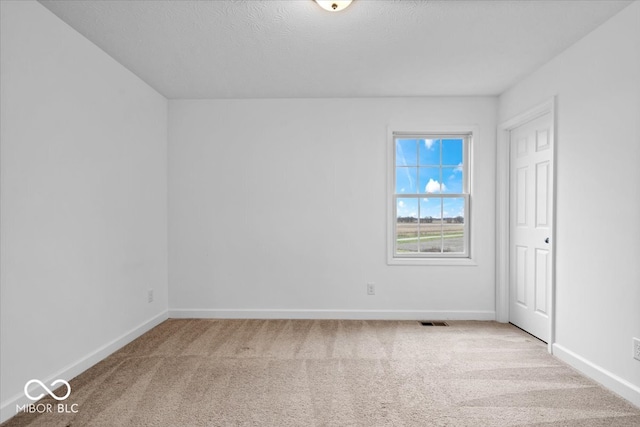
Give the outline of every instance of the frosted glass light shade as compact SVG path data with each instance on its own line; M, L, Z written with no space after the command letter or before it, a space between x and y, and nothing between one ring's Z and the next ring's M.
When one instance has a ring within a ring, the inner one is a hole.
M347 7L351 4L352 0L341 0L343 1L335 0L315 0L317 4L326 10L333 12L341 11Z

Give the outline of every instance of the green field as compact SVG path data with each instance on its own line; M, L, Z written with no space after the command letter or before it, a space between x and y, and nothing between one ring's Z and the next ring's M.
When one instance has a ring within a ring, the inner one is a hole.
M435 221L431 223L398 223L396 227L397 238L396 245L398 252L441 252L460 252L464 252L464 224L456 223L448 223L439 221Z

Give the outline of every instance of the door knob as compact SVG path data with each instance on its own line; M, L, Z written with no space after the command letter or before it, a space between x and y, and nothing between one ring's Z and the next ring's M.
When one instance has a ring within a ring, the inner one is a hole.
M548 236L545 240L545 244L546 242L548 244L550 240Z

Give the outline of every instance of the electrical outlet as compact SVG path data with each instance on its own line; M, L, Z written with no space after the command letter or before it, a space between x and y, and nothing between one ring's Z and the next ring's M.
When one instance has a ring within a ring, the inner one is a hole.
M633 355L635 359L640 361L640 339L636 338L633 338Z
M148 292L148 303L149 303L153 302L154 298L154 293L153 289L148 289L147 294Z
M368 283L367 284L367 295L375 295L375 283L370 282Z

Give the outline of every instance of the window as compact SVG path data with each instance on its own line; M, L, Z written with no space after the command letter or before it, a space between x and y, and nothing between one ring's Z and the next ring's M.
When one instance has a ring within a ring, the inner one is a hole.
M392 136L392 161L390 183L392 222L391 226L390 260L407 260L461 258L469 258L470 254L469 218L470 206L469 177L469 158L471 134L439 134L435 133L409 134L394 132Z

